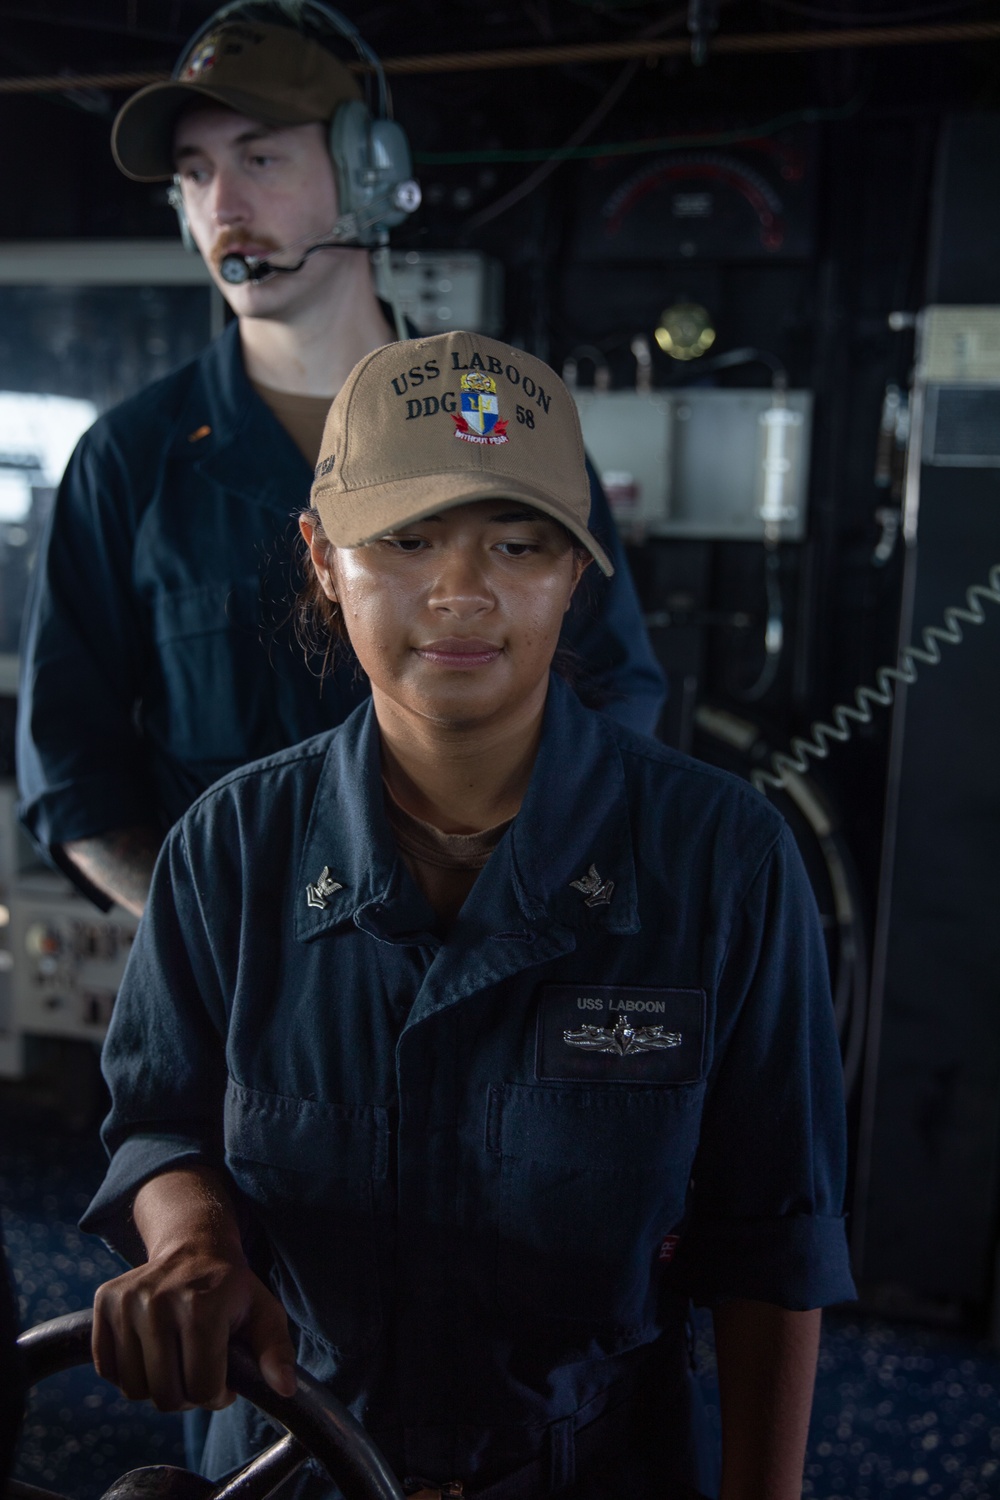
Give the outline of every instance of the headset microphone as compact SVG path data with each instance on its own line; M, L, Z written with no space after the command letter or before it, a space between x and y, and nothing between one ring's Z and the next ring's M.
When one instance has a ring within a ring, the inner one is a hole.
M229 285L258 284L277 274L292 274L300 270L312 255L322 249L362 245L369 230L376 229L378 247L384 249L388 237L380 222L383 212L363 219L356 214L340 215L329 237L307 246L296 264L285 266L254 255L244 255L234 252L226 254L219 263L219 274ZM420 188L414 181L404 181L397 184L391 195L392 206L403 213L412 212L420 203ZM299 241L279 249L278 254L299 248L305 241Z
M276 267L266 260L231 253L222 258L219 269L222 279L231 285L241 285L248 282L256 284L279 272L289 273L300 269L304 262L305 257L293 267Z
M358 245L357 239L352 236L327 240L311 245L295 265L283 266L255 256L230 253L222 257L219 266L219 274L229 285L259 284L277 274L292 274L300 270L310 256L321 249L339 247L348 244ZM373 258L381 266L386 298L391 309L397 337L402 340L410 336L396 291L387 241L389 236L384 235L382 244L373 251Z
M293 274L301 269L308 258L321 249L340 247L346 243L346 237L328 239L309 246L294 265L287 266L275 264L269 260L252 255L243 255L234 252L224 255L219 264L219 273L224 281L231 285L258 284L277 274Z

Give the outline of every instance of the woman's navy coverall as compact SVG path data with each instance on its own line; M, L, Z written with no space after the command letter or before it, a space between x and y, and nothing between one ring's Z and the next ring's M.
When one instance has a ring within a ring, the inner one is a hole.
M82 439L64 475L36 570L23 633L17 756L22 818L43 850L129 825L147 824L165 831L210 784L233 769L339 724L366 695L368 683L349 661L319 686L315 663L307 665L290 629L297 511L307 504L312 472L291 438L254 390L244 369L236 322L197 358L103 416ZM592 525L611 554L617 571L610 581L591 571L562 635L607 700L607 711L634 729L654 733L665 689L604 492L591 468ZM86 883L75 865L55 854L65 872L105 908L111 903Z
M340 728L229 776L197 802L167 839L113 1019L104 1062L114 1101L104 1132L112 1164L83 1224L141 1260L128 1206L144 1179L181 1163L206 1162L228 1170L255 1256L297 1328L300 1361L359 1413L398 1473L478 1489L528 1465L541 1495L600 1463L602 1446L645 1453L659 1495L668 1479L713 1493L710 1461L697 1441L684 1331L689 1298L751 1297L802 1310L853 1296L842 1218L844 1120L825 951L810 889L790 833L775 810L750 787L583 708L567 685L553 677L536 766L520 812L478 879L447 941L400 859L384 812L376 720L368 704ZM212 1417L206 1469L217 1476L266 1439L262 1423L241 1404Z

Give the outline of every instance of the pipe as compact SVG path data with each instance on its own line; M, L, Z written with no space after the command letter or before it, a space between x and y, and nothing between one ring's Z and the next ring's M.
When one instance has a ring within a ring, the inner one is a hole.
M584 63L638 59L653 61L661 57L688 55L690 39L678 37L450 53L426 54L383 59L384 73L399 75L436 74L552 66L567 63ZM945 43L1000 40L1000 21L917 26L865 27L715 35L712 45L712 56L821 51L845 49L932 45ZM62 74L19 78L0 78L0 94L67 92L92 88L123 90L169 79L168 73L131 72L84 75ZM370 71L361 62L347 64L352 72Z

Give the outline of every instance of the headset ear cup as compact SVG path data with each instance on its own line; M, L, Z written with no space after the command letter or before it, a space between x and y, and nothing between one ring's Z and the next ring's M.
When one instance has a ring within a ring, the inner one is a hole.
M371 160L371 145L370 140L371 118L365 104L359 100L352 100L340 105L331 120L329 143L336 176L340 215L359 214L365 207L370 194Z
M405 132L399 123L392 119L378 118L373 121L370 128L370 146L371 158L377 175L380 224L383 229L390 229L403 222L420 204L421 196L419 187L412 177L412 159L409 145Z
M330 150L336 172L340 216L354 215L357 226L356 238L361 244L376 245L386 231L402 222L420 203L418 184L412 181L412 160L405 132L397 122L383 118L372 119L365 104L356 100L341 105L334 115L330 129Z

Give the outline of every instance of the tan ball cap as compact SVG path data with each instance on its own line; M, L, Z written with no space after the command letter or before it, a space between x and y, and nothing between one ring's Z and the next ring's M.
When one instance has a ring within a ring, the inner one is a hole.
M492 498L518 500L560 521L589 550L606 576L614 572L610 559L589 530L590 489L576 404L558 374L532 355L476 333L455 332L383 345L358 362L334 401L326 422L311 497L329 540L340 547L358 545L427 516L467 502Z
M141 182L169 179L174 174L173 139L179 113L200 98L223 105L264 125L279 127L330 121L339 104L363 97L349 70L323 46L290 27L236 21L223 23L198 41L179 65L172 81L149 85L131 97L120 110L112 129L112 150L117 164L126 175Z

